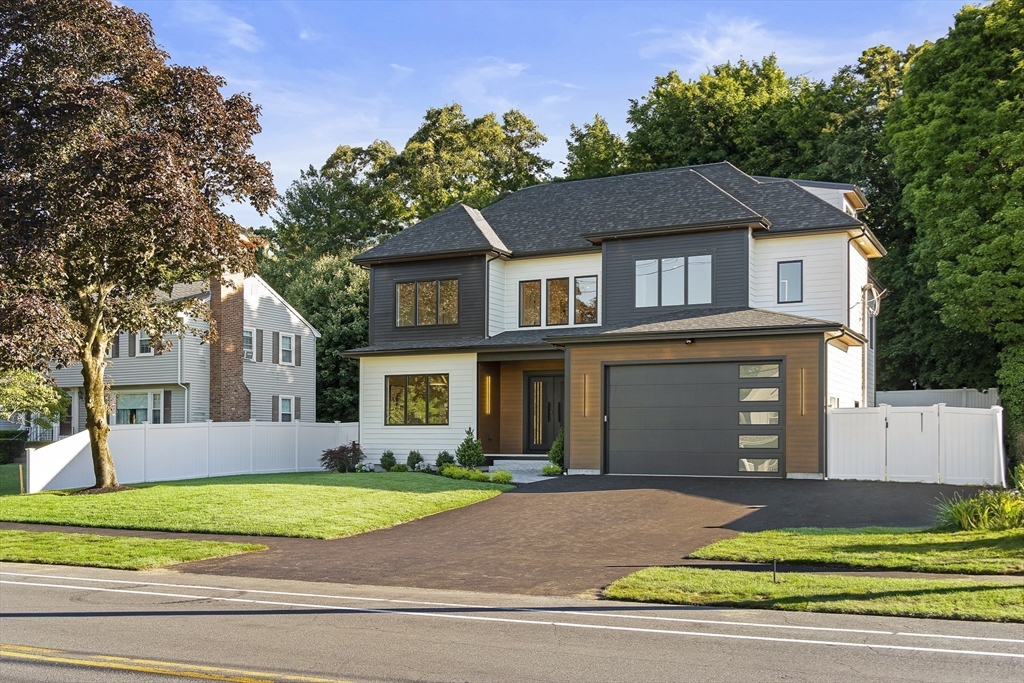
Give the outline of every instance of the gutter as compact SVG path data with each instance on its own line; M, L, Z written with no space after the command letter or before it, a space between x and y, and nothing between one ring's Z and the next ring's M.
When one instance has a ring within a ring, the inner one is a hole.
M726 337L813 334L839 330L839 334L834 339L850 336L859 341L865 341L859 334L840 324L824 324L820 325L773 327L737 328L719 330L685 330L660 332L608 333L576 337L546 337L545 341L557 346L566 346L579 343L617 343L633 341L663 341L683 339L709 339Z
M596 244L609 239L651 236L734 228L755 228L770 229L771 224L767 218L755 216L747 220L733 220L662 226L649 228L584 233L580 236Z

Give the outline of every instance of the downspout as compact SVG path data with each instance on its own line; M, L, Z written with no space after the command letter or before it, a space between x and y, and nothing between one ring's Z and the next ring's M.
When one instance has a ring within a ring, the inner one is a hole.
M184 399L185 409L184 422L186 423L190 422L189 397L189 387L182 383L183 363L183 335L179 334L178 372L178 379L177 384L184 389L185 401Z

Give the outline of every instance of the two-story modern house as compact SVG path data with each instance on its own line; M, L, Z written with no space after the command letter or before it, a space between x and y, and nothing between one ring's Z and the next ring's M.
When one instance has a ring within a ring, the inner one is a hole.
M856 214L867 205L862 191L851 185L748 176L727 162L581 181L547 183L516 192L480 211L458 204L418 223L354 259L371 271L370 345L347 353L360 361L360 432L362 445L372 460L387 448L401 454L414 448L426 455L453 449L471 426L491 456L546 453L559 431L565 429L566 467L570 473L659 474L744 477L823 477L826 406L869 406L873 394L875 313L879 294L869 275L869 261L885 254L882 245Z
M171 297L198 297L207 300L218 329L218 339L209 345L190 333L172 339L172 349L158 354L151 346L148 331L124 331L110 345L106 379L110 384L114 412L110 424L175 423L202 421L315 421L316 341L321 334L259 276L246 277L234 276L174 286ZM85 430L85 410L81 366L77 364L51 371L58 386L70 392L72 402L69 416L61 423L61 436ZM205 321L190 320L189 325L198 330L208 327Z

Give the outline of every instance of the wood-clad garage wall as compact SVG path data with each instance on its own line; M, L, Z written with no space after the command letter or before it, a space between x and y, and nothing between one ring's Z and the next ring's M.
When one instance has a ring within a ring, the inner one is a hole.
M500 453L501 443L501 403L500 362L478 362L478 381L477 385L478 397L478 422L477 437L481 442L485 454L495 454Z
M583 345L568 347L566 351L571 375L567 380L569 396L568 445L568 468L601 470L602 466L602 362L700 359L777 357L785 359L786 377L786 473L820 473L820 418L823 412L823 399L819 395L820 335L796 335L752 339L714 340L696 339L691 345L681 341Z
M501 361L501 387L500 394L501 416L500 428L501 454L524 454L523 433L524 389L523 382L524 372L551 370L557 373L564 370L564 361L557 359L530 361Z

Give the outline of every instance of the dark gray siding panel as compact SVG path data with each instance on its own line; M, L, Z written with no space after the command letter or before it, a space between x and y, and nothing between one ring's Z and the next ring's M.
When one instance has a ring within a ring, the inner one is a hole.
M486 281L484 256L471 256L400 263L375 265L371 267L371 338L373 343L430 340L449 340L485 337ZM421 280L449 279L459 278L459 321L458 325L421 327L396 327L395 295L396 283Z
M674 310L686 310L683 306L636 309L635 304L635 261L639 259L676 257L711 252L713 256L713 276L712 305L699 308L743 307L748 305L748 228L628 239L608 240L603 243L604 299L605 311L604 324L609 325L633 319L649 317Z

